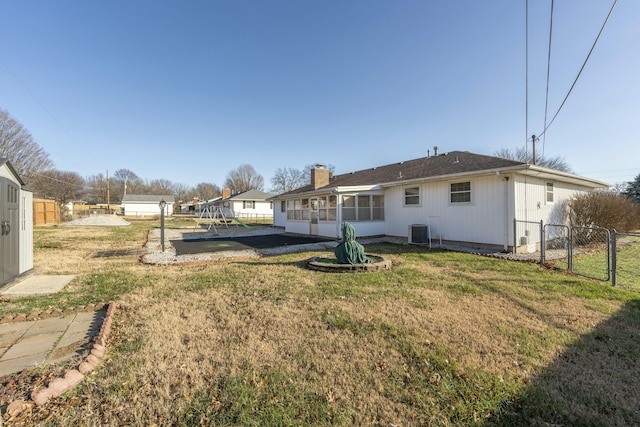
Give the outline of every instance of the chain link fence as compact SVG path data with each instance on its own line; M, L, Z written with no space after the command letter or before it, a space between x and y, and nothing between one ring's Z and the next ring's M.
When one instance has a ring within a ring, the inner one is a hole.
M514 220L514 238L513 253L539 256L540 263L556 268L570 271L578 275L600 281L611 281L612 285L640 292L640 233L621 233L600 227L572 227L562 224L545 224L537 222ZM536 238L539 232L540 237Z
M599 227L571 227L571 255L570 270L575 274L594 279L604 281L610 280L611 262L611 234L609 230Z
M544 233L544 244L542 245L541 260L541 264L547 264L560 269L571 270L571 248L570 229L567 225L547 224L543 227Z
M612 229L612 247L611 251L612 255L612 285L640 292L640 233L619 233Z

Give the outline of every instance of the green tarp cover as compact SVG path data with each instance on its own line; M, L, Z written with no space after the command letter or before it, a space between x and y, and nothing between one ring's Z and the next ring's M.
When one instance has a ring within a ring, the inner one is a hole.
M365 255L364 247L355 240L355 231L353 226L348 222L344 222L342 229L343 241L335 248L334 252L339 264L361 264L372 263Z

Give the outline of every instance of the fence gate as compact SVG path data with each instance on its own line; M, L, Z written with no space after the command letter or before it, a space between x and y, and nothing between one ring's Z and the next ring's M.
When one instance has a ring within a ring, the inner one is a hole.
M541 264L550 264L557 268L567 270L571 270L571 234L570 229L567 225L551 224L546 224L543 229L544 235L544 244L541 253Z
M609 230L601 227L571 227L571 246L569 260L569 269L574 273L586 277L598 280L606 281L610 280L611 262L611 236Z
M619 233L612 229L613 238L612 239L612 285L619 286L636 291L640 291L640 263L637 258L640 254L640 234L635 233Z

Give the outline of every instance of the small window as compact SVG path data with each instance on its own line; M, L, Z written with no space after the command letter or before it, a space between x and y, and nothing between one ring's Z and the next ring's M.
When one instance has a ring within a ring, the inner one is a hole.
M356 196L342 196L342 219L348 221L356 221Z
M281 201L280 206L280 211L282 212L286 212L287 208L286 210L286 201Z
M255 209L255 201L243 201L243 209Z
M546 202L550 204L555 202L554 201L554 183L552 182L547 182L546 187Z
M405 205L419 205L420 203L419 187L413 187L409 188L405 188Z
M471 189L470 182L463 182L459 183L451 183L451 194L450 199L451 203L471 203Z
M372 198L372 208L373 220L384 220L384 196L380 195L373 195Z
M360 221L367 220L371 220L371 216L370 197L368 196L358 196L358 220Z

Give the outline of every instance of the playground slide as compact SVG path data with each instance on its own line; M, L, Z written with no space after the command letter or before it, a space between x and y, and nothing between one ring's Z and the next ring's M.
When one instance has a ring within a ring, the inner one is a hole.
M245 228L251 228L247 224L243 222L236 217L234 216L235 217L230 217L234 220L240 225L244 227Z

